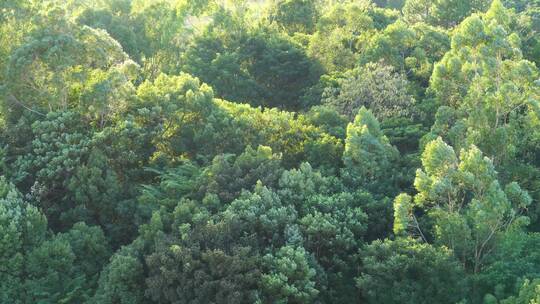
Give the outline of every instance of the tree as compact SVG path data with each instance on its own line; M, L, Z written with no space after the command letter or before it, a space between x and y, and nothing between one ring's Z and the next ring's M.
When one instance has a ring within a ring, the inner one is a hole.
M406 22L410 24L414 24L424 22L429 24L434 21L433 18L434 18L433 14L434 6L435 5L432 1L426 0L406 0L404 6L402 9L403 17Z
M205 192L205 195L216 194L222 203L230 203L240 195L243 190L252 190L258 182L271 187L275 186L282 172L280 156L273 153L269 147L259 146L256 150L248 146L244 152L237 156L228 154L226 155L219 155L214 158L211 165L206 168L202 173L199 192Z
M365 0L351 1L317 0L67 0L28 1L0 0L0 299L0 303L86 303L90 304L243 303L537 303L540 272L540 203L540 143L539 0L494 0L487 11L487 0Z
M108 245L103 233L98 227L89 227L81 223L77 224L66 234L51 235L48 230L46 217L34 206L23 200L22 196L14 186L1 176L0 181L0 231L2 231L1 254L0 258L3 262L0 268L0 289L1 293L0 300L7 303L25 303L32 302L55 303L63 301L68 302L82 302L89 298L95 286L98 274L109 255Z
M61 220L64 226L71 222L75 222L83 220L87 223L97 225L103 228L106 232L108 237L120 243L126 243L136 236L136 228L133 221L140 213L135 201L130 196L129 186L121 182L119 177L114 170L110 168L108 164L112 162L103 152L96 149L94 149L89 153L87 161L77 167L65 185L67 192L65 199L76 206L71 206L72 210L62 210Z
M499 248L486 262L487 266L484 271L477 276L478 285L481 290L478 295L486 294L501 300L518 293L522 281L528 279L533 280L539 276L540 269L538 261L540 257L535 249L540 239L539 233L529 233L518 230L509 233L499 241Z
M305 117L308 122L323 129L327 133L337 138L345 138L346 132L347 119L333 108L334 107L323 105L321 106L316 106L312 107L308 113L306 113Z
M142 33L138 32L139 27L135 27L133 21L129 15L132 9L132 5L127 1L114 1L117 4L104 2L103 8L96 5L93 7L86 7L77 17L76 23L94 28L105 30L113 38L118 42L129 56L134 60L140 62L141 54L148 42Z
M492 158L495 165L501 174L501 180L505 182L516 180L521 182L531 193L535 193L533 186L520 176L526 176L535 171L535 160L528 157L530 148L535 145L535 128L530 124L535 124L536 102L540 93L535 82L538 77L538 70L533 63L523 59L520 44L520 38L513 24L515 19L513 12L504 8L500 1L494 1L490 9L484 15L474 15L466 19L456 29L452 42L452 48L444 57L434 70L429 90L435 97L436 102L440 105L430 134L426 136L425 142L441 136L458 150L474 144L488 156Z
M527 192L521 189L517 183L513 182L504 187L500 185L492 161L483 155L479 149L473 146L466 150L462 150L458 158L452 148L438 138L427 145L422 155L422 161L423 169L418 169L414 184L417 191L414 200L414 205L423 209L434 222L433 231L429 231L437 244L444 245L451 249L463 264L474 273L480 272L486 260L497 246L499 238L504 236L510 227L521 227L528 221L520 212L530 204L531 199ZM401 215L398 203L396 212ZM398 218L401 223L405 220Z
M262 274L261 283L261 287L264 300L263 303L312 303L316 298L319 292L316 288L316 283L312 280L316 272L309 264L308 253L301 247L297 248L290 246L286 246L278 249L276 253L272 254L268 254L263 257L265 268L268 270Z
M144 290L140 287L144 286L144 275L143 265L134 253L133 247L125 247L113 255L109 263L103 267L99 280L99 285L93 298L88 302L93 303L102 303L106 304L119 303L124 304L133 303L135 304L148 303L148 299L144 299Z
M29 152L23 157L19 157L12 167L21 188L31 192L32 201L41 207L48 218L50 226L56 231L65 231L79 221L83 221L91 225L99 225L117 242L125 242L135 235L135 228L131 222L137 213L133 200L128 199L130 189L123 184L113 168L107 166L112 161L99 149L100 141L91 137L92 133L81 124L82 116L75 112L50 112L42 121L37 121L32 125L33 139L25 148Z
M75 256L74 265L75 272L84 277L86 283L83 288L86 297L91 296L97 285L100 273L104 265L106 265L112 253L108 240L102 230L99 226L89 226L82 222L78 222L69 231L57 235L56 238L67 243Z
M76 301L80 301L85 300L83 286L84 278L78 273L74 272L75 255L67 242L58 238L54 238L44 242L30 252L26 258L26 270L28 274L24 287L29 291L26 301L31 302L43 302L48 303Z
M399 153L396 148L390 145L387 138L382 133L379 123L370 111L362 107L356 116L354 122L350 123L347 128L347 136L345 142L345 149L343 155L343 160L345 167L342 174L345 180L374 191L378 193L386 193L394 187L391 167L394 160L397 159Z
M349 193L344 192L331 195L315 194L304 203L309 210L307 214L299 219L298 227L299 231L304 238L302 244L323 270L317 277L324 275L326 283L321 285L327 288L320 288L320 294L319 298L326 302L348 302L353 301L354 285L354 278L357 273L356 269L350 267L354 262L355 254L364 243L364 239L368 236L368 217L366 213L373 210L366 207L366 199L363 200L356 195ZM317 281L322 281L319 277Z
M135 65L122 50L121 46L104 31L86 27L77 27L66 18L62 10L55 8L47 12L44 28L38 28L31 33L27 42L12 51L9 62L6 68L5 97L4 108L9 110L8 122L15 124L23 114L36 118L44 117L47 112L76 109L85 114L100 127L104 126L117 111L121 111L132 88L130 70L136 69Z
M512 17L510 12L503 7L500 1L494 1L489 11L482 15L473 15L462 22L452 38L452 48L437 65L434 70L430 88L433 92L441 105L455 106L461 104L470 92L489 86L489 90L495 94L502 89L506 81L512 74L504 71L510 66L522 66L524 72L530 65L525 61L521 59L521 53L519 49L519 36L512 32L510 25ZM494 77L498 81L490 82L481 79L485 77ZM508 114L499 110L498 116L503 115ZM518 84L529 77L526 73L524 78ZM474 97L469 101L474 102ZM450 82L446 81L451 78Z
M145 282L148 286L147 293L148 297L156 302L173 302L206 303L210 302L221 303L253 303L256 289L255 285L258 280L258 271L256 267L257 258L251 253L249 248L235 247L229 253L219 249L199 249L173 245L146 257L149 268L149 276Z
M305 90L317 81L320 73L316 63L307 56L302 48L289 37L274 30L261 28L251 28L247 25L236 15L226 10L220 10L202 33L194 39L193 44L185 53L183 69L211 85L220 98L238 102L248 102L256 106L260 105L290 109L298 109L300 105L300 98Z
M314 1L300 0L277 0L272 6L268 13L267 17L270 23L275 23L284 31L291 35L295 33L303 33L310 34L314 31L318 16L318 12Z
M412 212L412 198L408 194L402 193L395 198L394 203L394 218L393 231L395 235L401 235L406 234L408 229L411 224L411 218L413 217Z
M536 279L531 281L526 279L521 287L517 296L512 296L500 302L506 304L524 304L529 303L527 304L538 303L540 300L540 283L538 279Z
M207 121L212 118L216 123L220 123L218 110L213 102L213 91L209 86L200 83L198 79L186 74L181 74L177 76L168 76L161 74L152 82L147 80L137 88L137 96L141 102L141 108L147 109L139 112L141 123L153 133L152 142L156 147L155 157L159 156L170 161L183 155L194 156L197 150L199 154L212 156L217 154L215 141L218 137L214 131L220 128Z
M365 193L349 193L337 178L330 176L324 176L306 163L296 169L285 171L280 179L278 193L282 201L293 203L298 213L298 221L286 228L287 243L291 245L302 245L304 249L310 253L323 270L321 275L317 275L317 283L326 288L317 288L320 292L319 298L324 301L337 302L343 302L352 301L354 286L353 279L356 274L355 269L348 266L353 262L355 253L368 235L375 237L380 236L374 226L370 227L366 213L374 211L373 204L373 198ZM381 217L374 216L380 222ZM369 228L373 229L367 232ZM320 277L324 274L324 278Z
M321 16L317 24L317 30L310 38L308 50L308 54L321 62L327 72L342 72L348 69L353 68L356 60L356 53L368 34L375 30L373 18L368 14L370 13L369 6L353 3L339 3L328 8L326 13Z
M254 193L245 193L235 200L231 204L223 214L227 220L233 223L236 228L242 231L250 231L256 235L260 246L265 247L271 244L285 244L285 229L290 225L296 221L297 213L292 206L287 206L283 204L277 194L259 183L255 186Z
M357 285L363 298L368 303L429 303L433 301L437 303L457 303L465 297L467 285L463 269L449 250L403 238L393 241L388 240L384 241L377 240L359 251L361 261L362 273L357 279Z
M538 30L540 23L540 3L528 1L522 4L521 8L517 5L507 5L505 0L505 6L513 8L520 12L518 16L519 20L517 21L520 34L522 41L522 47L524 58L536 63L538 68L540 62L538 60L540 52L540 39L538 39ZM522 11L524 5L526 8Z
M88 4L80 3L75 4L80 13L74 13L78 24L90 26L90 27L107 31L114 39L118 41L127 54L142 67L142 74L148 79L152 80L162 72L169 74L178 74L181 58L198 27L196 18L212 10L209 6L211 6L212 1L203 0L197 1L178 1L174 2L162 1L153 1L149 2L137 1L114 0Z
M452 27L456 25L472 13L477 12L481 12L488 7L490 2L485 0L466 1L462 0L441 0L437 1L415 0L407 0L403 8L404 19L413 24L421 22L437 26Z
M367 217L361 204L356 201L356 197L348 193L339 193L332 195L315 195L306 202L309 212L299 220L299 228L305 238L304 243L304 247L312 253L320 265L326 268L330 276L334 270L336 273L343 272L345 273L349 271L346 266L349 262L350 256L354 254L361 245L362 241L367 229Z
M323 98L323 103L330 105L337 109L340 113L352 120L361 107L366 107L379 119L383 119L395 116L407 116L411 115L415 100L410 94L409 84L406 77L402 74L396 73L392 67L379 63L375 64L369 63L367 65L354 71L340 82L340 87L337 89L330 88L325 94L329 97Z
M301 47L284 38L277 34L261 32L255 32L245 43L242 47L241 53L243 58L243 62L253 62L247 66L247 70L257 85L262 91L263 105L273 107L279 107L287 109L297 110L300 105L299 99L307 88L313 85L318 79L320 75L320 70L315 62L309 58Z
M2 237L0 256L2 262L0 268L0 301L7 302L23 303L27 297L27 292L24 287L27 271L26 258L26 254L45 240L47 235L47 220L44 215L40 213L38 209L24 201L20 192L2 176L0 179L0 229Z
M424 88L428 86L430 77L432 73L434 65L441 59L450 46L450 40L447 32L438 28L421 23L417 24L411 26L401 21L397 21L384 29L370 37L369 41L362 50L360 56L360 64L364 65L370 62L374 63L381 61L385 64L393 67L396 72L406 75L415 86L416 91L421 94Z

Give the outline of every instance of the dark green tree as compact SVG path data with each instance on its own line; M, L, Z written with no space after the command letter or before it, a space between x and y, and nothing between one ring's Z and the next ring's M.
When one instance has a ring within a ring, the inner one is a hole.
M367 303L429 303L433 302L442 303L457 303L466 297L467 287L467 282L464 276L464 270L448 249L420 243L409 239L400 239L393 241L376 241L359 252L361 261L362 273L357 279L357 283L360 293Z

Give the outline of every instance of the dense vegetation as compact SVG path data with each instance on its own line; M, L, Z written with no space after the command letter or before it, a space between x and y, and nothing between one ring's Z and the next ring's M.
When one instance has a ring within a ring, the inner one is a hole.
M1 0L0 11L0 303L101 303L105 304L226 303L442 303L528 304L540 302L540 0L359 0L349 1L309 0L226 1L200 0Z

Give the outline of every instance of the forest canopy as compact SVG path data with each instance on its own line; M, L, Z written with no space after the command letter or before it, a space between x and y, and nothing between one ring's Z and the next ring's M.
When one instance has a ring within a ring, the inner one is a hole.
M112 304L352 303L533 304L540 301L540 0L66 0L4 0L0 2L0 304L61 303Z

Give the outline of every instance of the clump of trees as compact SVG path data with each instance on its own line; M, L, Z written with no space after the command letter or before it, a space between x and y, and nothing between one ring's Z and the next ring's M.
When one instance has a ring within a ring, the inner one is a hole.
M297 0L242 1L184 0L21 1L7 0L0 3L0 303L480 303L527 304L540 302L540 132L540 37L540 1L393 0L325 1Z

